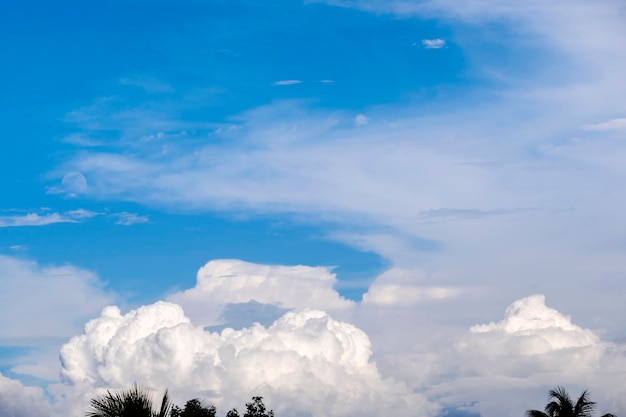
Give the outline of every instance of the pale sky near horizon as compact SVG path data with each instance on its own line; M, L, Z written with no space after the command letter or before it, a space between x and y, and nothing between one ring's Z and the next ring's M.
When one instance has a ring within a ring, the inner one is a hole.
M86 400L100 389L122 387L139 380L157 391L168 387L178 402L197 395L225 410L261 393L280 417L378 415L452 417L516 415L544 405L548 388L563 384L574 396L589 387L600 411L626 414L626 401L618 390L626 370L626 135L626 7L621 1L407 0L234 1L182 0L23 1L0 4L1 80L0 227L0 416L83 416Z

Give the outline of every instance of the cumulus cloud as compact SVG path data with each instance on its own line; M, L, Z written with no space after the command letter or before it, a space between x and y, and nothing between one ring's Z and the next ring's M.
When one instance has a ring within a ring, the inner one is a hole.
M497 334L501 336L511 336L520 342L528 337L529 343L515 343L515 347L519 348L519 352L525 355L543 353L566 348L588 346L598 343L599 339L594 333L573 324L570 318L545 305L545 295L535 295L517 301L507 308L504 319L500 322L473 326L470 331L481 336Z
M168 300L182 305L189 316L197 323L205 325L215 325L220 323L220 317L223 307L227 304L247 303L253 301L265 304L273 304L284 309L304 308L304 307L327 310L347 309L355 304L351 301L343 298L332 288L337 281L336 276L324 267L262 265L236 260L215 260L208 263L198 271L196 287L170 296Z
M422 46L427 49L439 49L444 47L446 43L444 39L423 39L421 42Z
M72 385L111 387L123 386L136 381L143 381L153 387L168 387L177 395L188 398L194 395L201 395L224 409L240 404L252 395L263 395L279 415L290 416L362 415L373 416L387 414L414 416L433 415L437 409L420 395L415 394L403 384L381 377L371 357L371 344L366 334L351 324L334 320L326 313L316 310L303 310L288 313L268 327L257 325L240 330L226 329L219 333L211 333L191 323L178 305L163 301L131 311L123 316L117 307L106 307L100 316L86 325L84 334L73 338L61 348L62 375L65 382Z
M616 391L615 386L626 368L626 346L603 340L591 331L572 323L571 319L558 311L545 305L545 297L540 294L514 301L507 309L503 320L486 324L472 326L466 334L448 345L442 344L438 353L428 352L415 353L405 364L409 371L422 368L435 370L426 378L429 396L438 396L443 406L469 405L468 409L485 417L520 414L528 408L542 408L541 402L534 407L533 404L544 398L548 389L558 385L565 386L573 390L591 388L594 398L607 410L619 415L626 411L626 403Z
M44 391L40 388L36 387L25 387L18 381L5 377L0 372L0 415L4 417L25 417L50 416L50 407L44 395Z

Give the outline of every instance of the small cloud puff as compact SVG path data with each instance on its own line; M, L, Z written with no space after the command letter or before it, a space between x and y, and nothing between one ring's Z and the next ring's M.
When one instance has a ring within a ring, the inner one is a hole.
M427 49L439 49L444 47L446 43L445 39L441 39L437 38L439 39L422 39L421 42L422 46Z
M356 116L354 120L354 125L357 127L364 126L368 124L369 118L366 116L362 114L360 114Z

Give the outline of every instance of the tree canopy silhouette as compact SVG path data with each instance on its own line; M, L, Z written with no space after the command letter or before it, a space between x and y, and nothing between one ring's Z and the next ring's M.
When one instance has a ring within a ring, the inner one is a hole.
M264 398L260 396L253 396L251 402L246 403L246 411L243 417L274 417L274 413L272 409L268 411L262 400ZM226 417L241 417L235 407L226 414Z
M549 401L543 411L537 410L526 410L526 417L592 417L592 414L595 410L596 403L590 400L588 390L583 391L579 398L574 402L570 397L563 387L557 387L549 391ZM608 413L601 417L616 417L612 414Z
M158 411L154 409L151 392L135 383L131 388L117 392L108 391L104 394L91 400L90 407L86 413L86 417L216 417L216 407L212 405L206 405L198 398L188 400L182 409L172 404L166 390L161 401L161 405ZM267 410L260 396L254 396L251 402L246 403L246 411L243 417L274 417L274 410ZM239 417L238 409L234 408L227 413L225 417Z
M215 406L211 405L207 406L202 403L199 398L195 398L187 401L183 409L181 409L177 406L173 406L170 413L170 417L216 417L216 410Z

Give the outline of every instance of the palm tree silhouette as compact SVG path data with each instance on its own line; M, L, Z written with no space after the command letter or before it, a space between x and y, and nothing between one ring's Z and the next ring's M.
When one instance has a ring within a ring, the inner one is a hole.
M526 417L591 417L595 407L596 403L590 400L589 395L589 391L585 390L575 402L571 399L563 387L557 387L549 391L549 402L545 407L545 411L535 410L526 410ZM608 413L601 417L616 417L612 414Z
M154 410L152 398L150 391L135 384L131 388L117 393L109 391L105 394L97 398L92 399L90 403L90 409L86 412L86 417L168 417L172 404L168 396L167 389L164 393L159 411Z

